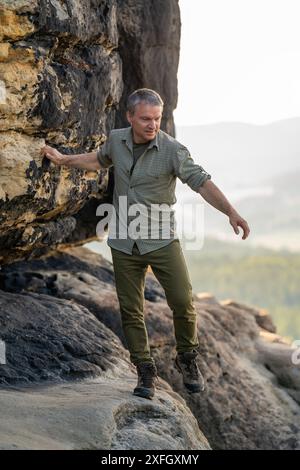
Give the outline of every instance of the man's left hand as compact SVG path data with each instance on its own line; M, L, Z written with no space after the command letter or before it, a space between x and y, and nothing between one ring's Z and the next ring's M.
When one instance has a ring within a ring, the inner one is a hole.
M242 239L245 240L248 236L250 232L250 229L246 220L242 218L239 214L235 212L235 213L229 215L229 221L233 228L234 231L238 236L239 232L239 228L237 227L241 227L243 231L243 234Z

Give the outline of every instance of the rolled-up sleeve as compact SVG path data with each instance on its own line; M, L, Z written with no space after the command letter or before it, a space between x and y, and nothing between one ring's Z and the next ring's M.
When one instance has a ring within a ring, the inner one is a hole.
M113 162L111 158L110 145L110 137L109 135L107 139L104 143L97 151L96 155L101 167L104 168L108 168L113 165Z
M181 183L186 183L191 189L197 192L200 186L202 186L204 182L211 178L211 175L206 172L203 167L195 163L189 152L187 148L183 147L177 150L174 160L174 172L178 178L183 182Z

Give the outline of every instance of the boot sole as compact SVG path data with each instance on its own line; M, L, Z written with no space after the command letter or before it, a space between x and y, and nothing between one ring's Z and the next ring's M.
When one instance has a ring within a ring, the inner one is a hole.
M154 392L152 392L142 388L137 388L133 390L133 395L148 399L150 399L151 400L154 396Z

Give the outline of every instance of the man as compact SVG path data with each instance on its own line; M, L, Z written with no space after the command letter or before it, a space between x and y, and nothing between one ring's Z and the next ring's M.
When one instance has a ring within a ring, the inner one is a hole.
M125 221L120 208L121 197L126 197L126 207L127 213L136 204L142 204L146 209L155 204L166 204L171 207L176 202L175 187L177 177L200 195L210 204L220 211L227 215L235 233L239 233L239 226L243 231L243 239L248 238L249 230L247 222L238 214L223 194L211 180L211 176L200 166L193 161L187 149L172 137L160 130L163 107L163 102L159 94L152 90L143 88L135 91L127 99L127 118L131 127L111 131L105 143L97 151L79 155L64 155L49 146L44 146L41 152L57 165L94 170L114 166L115 183L113 201L118 226L127 229L126 237L121 238L119 233L108 237L108 244L111 248L117 292L119 302L123 328L130 354L130 359L137 366L138 382L133 394L150 399L154 396L157 373L156 367L150 351L143 313L145 276L149 265L165 291L167 302L173 312L177 354L175 360L175 366L182 375L184 384L189 392L193 393L205 390L204 380L197 365L198 343L195 309L193 305L192 288L180 243L174 231L174 221L171 216L169 235L165 237L162 222L158 223L158 230L154 238L145 236L136 237L129 233L130 216Z

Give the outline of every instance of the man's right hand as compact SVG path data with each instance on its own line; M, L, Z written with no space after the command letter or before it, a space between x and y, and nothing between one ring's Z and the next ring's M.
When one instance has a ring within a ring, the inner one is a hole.
M97 157L97 151L82 154L74 155L66 155L61 153L55 149L51 147L46 145L41 150L41 155L44 155L56 165L64 165L70 168L79 168L85 170L92 171L96 171L101 168Z
M41 155L45 156L55 164L58 165L64 165L66 161L66 156L60 153L60 152L53 148L49 146L45 145L42 149L41 147Z

